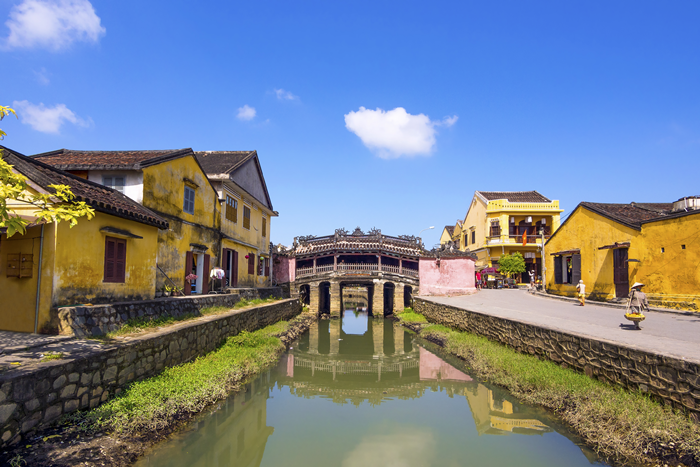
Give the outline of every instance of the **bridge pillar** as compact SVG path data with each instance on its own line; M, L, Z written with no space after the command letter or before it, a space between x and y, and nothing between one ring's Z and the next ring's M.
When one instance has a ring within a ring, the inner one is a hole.
M310 289L309 306L309 310L316 315L320 314L319 313L319 283L313 283L309 285Z
M399 283L395 283L394 302L394 313L398 313L403 311L404 307L404 285Z
M335 317L340 318L342 305L341 300L341 290L339 282L332 281L330 287L330 314L333 319Z
M315 323L310 326L309 331L309 354L318 354L318 348L319 334L318 323Z
M331 319L329 324L330 326L330 355L337 355L339 351L340 336L341 322L339 319Z
M372 300L372 311L374 318L384 318L384 281L374 281L374 288Z
M372 333L374 348L374 357L382 357L384 354L384 320L375 320L371 323L372 329Z
M404 340L405 330L398 322L394 322L393 324L394 338L395 354L404 354Z

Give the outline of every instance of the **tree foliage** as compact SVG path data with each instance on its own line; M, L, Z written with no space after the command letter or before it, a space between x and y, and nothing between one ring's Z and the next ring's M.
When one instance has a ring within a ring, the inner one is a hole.
M0 151L0 227L6 228L8 238L18 232L24 234L29 221L21 216L13 209L20 205L30 205L34 207L30 215L34 218L33 222L53 222L68 221L71 228L77 224L78 218L85 216L90 220L94 215L94 210L84 202L74 201L75 196L67 185L48 185L54 193L31 193L28 189L27 178L13 170L13 166L7 163L2 156L2 151ZM10 114L16 115L12 108L0 106L0 120ZM0 140L6 135L0 128Z
M526 267L523 255L519 252L516 252L512 254L507 254L500 257L498 262L499 266L499 272L509 278L516 274L518 274L526 271Z

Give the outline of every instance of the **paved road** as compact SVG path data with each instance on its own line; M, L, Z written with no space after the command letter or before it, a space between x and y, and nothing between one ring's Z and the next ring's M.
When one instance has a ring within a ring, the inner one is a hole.
M532 295L523 290L513 289L496 290L486 289L472 295L451 297L421 297L421 298L477 312L514 320L547 328L625 345L659 354L683 358L700 363L700 313L689 314L664 313L651 311L645 314L647 319L641 323L642 331L633 330L633 324L624 318L624 310L588 304L582 308L576 303L562 301Z

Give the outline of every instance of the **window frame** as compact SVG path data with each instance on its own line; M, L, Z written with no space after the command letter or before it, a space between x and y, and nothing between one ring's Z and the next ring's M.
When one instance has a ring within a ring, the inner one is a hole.
M237 224L238 204L238 200L234 197L226 193L226 201L225 218L229 221Z
M127 245L126 239L106 236L105 241L104 266L103 279L103 283L125 283L126 258L127 252ZM114 243L114 248L112 256L109 253L109 244ZM123 254L119 258L119 246L123 244Z
M195 200L196 196L195 191L192 187L185 185L184 189L183 212L190 214L194 214L195 206ZM188 199L188 189L191 194L191 200ZM191 211L187 209L189 203L191 203Z
M248 206L244 204L243 211L243 228L250 230L251 228L251 213L252 209Z
M124 194L126 185L126 175L112 175L106 176L102 175L102 185L115 190L123 194ZM118 179L122 179L122 183L121 187L117 187L116 183L112 183ZM109 180L109 182L106 181Z

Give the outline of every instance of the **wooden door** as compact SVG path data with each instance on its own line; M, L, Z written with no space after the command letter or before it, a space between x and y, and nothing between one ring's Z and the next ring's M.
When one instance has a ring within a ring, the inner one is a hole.
M231 282L230 286L233 287L237 287L238 285L238 276L239 260L239 256L238 251L234 250L232 251L233 255L233 264L232 269Z
M193 252L187 250L186 254L185 265L185 277L191 273L194 263L194 259ZM191 286L190 281L184 280L184 295L191 295Z
M624 298L628 297L629 289L628 260L628 249L624 248L613 250L614 270L614 275L615 293L617 298Z

